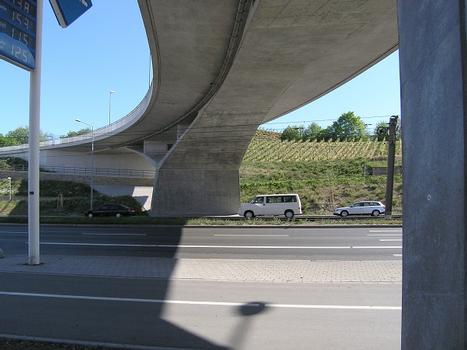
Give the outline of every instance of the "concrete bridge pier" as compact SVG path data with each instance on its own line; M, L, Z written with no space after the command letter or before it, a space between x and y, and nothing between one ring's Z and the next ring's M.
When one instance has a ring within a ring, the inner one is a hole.
M402 350L423 349L466 349L466 344L466 234L466 230L467 100L466 0L427 0L421 1L399 0L400 71L401 81L404 183L403 301L402 320Z
M239 176L239 169L217 169L175 168L160 168L156 174L156 183L153 202L153 215L163 217L181 216L220 215L234 214L238 211L240 203Z
M246 150L257 129L257 124L247 125L246 120L250 120L258 114L240 113L220 113L215 110L211 112L207 109L192 123L185 133L181 136L156 169L155 185L153 195L152 215L161 217L217 215L228 215L237 214L240 204L239 169Z

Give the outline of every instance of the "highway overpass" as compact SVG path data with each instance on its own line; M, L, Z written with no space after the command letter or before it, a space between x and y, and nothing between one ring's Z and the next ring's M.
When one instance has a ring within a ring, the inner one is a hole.
M95 131L95 163L97 167L112 168L132 168L136 170L156 170L153 195L153 216L223 215L236 213L239 207L239 168L245 152L258 126L316 99L344 83L379 61L397 48L396 2L391 0L355 1L320 1L298 0L291 1L213 0L190 1L138 0L153 60L154 74L153 83L139 105L125 117L108 126ZM91 167L90 150L91 134L42 144L40 165L62 167ZM0 149L0 155L16 155L27 158L26 146Z
M369 0L139 0L155 70L152 88L134 112L109 128L99 130L96 145L99 154L126 152L126 160L134 159L156 169L153 204L153 215L231 214L237 210L239 202L238 170L245 151L258 126L325 94L377 62L399 46L400 60L404 170L404 203L402 349L465 349L467 329L466 226L467 112L467 0L398 0ZM64 140L58 145L44 145L43 152L55 152L47 161L67 163L72 157L60 156L60 152L85 156L90 143L90 135L78 139ZM25 153L25 148L2 150L1 155Z

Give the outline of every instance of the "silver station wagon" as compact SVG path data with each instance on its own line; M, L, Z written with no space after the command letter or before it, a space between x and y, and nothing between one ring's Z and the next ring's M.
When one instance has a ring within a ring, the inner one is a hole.
M359 201L361 202L356 202L346 207L339 207L334 210L334 215L339 215L342 217L346 217L349 215L367 215L378 216L385 213L385 205L378 201Z

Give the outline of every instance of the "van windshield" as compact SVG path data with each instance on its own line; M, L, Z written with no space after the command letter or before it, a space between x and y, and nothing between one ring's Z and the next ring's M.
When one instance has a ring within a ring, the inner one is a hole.
M264 202L264 197L257 197L253 198L250 202L251 204L262 203Z

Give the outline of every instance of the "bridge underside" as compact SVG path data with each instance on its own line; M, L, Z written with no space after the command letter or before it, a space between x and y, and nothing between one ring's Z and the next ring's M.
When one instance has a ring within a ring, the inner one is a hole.
M228 215L237 213L240 204L239 169L245 152L259 125L318 97L324 92L334 88L386 56L395 49L397 42L396 11L395 2L386 0L349 2L296 0L270 1L257 1L250 9L233 62L222 85L163 159L157 168L152 213L156 216Z

